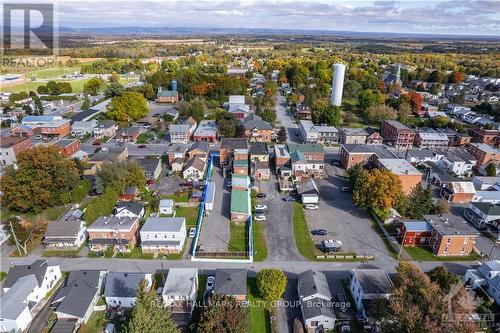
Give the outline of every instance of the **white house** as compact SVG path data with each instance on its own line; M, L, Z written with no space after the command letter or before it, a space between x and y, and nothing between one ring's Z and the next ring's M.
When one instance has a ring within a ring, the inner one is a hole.
M170 309L173 314L179 313L191 315L193 311L197 296L198 282L198 270L195 268L170 268L162 292L163 304Z
M62 250L66 249L68 250L77 249L82 246L87 238L87 230L86 223L82 218L83 212L79 210L70 210L59 220L48 223L44 236L43 243L48 250L53 249Z
M140 231L141 247L144 253L180 253L183 248L186 236L186 225L184 217L167 217L161 218L151 217L146 220Z
M205 173L206 167L206 162L201 158L197 156L196 156L187 160L183 171L183 178L186 179L190 179L199 180L203 179Z
M159 213L161 214L165 214L170 215L174 213L174 201L171 199L161 199L159 205Z
M491 224L494 222L500 223L500 204L496 204L485 202L470 202L467 208L464 212L464 217L476 226L480 228L485 226L487 224ZM496 191L490 191L493 192L500 193Z
M500 260L494 260L485 262L480 266L476 269L468 269L463 277L463 281L474 289L481 288L487 292L489 296L493 298L497 304L500 304Z
M353 297L357 309L366 317L368 316L369 305L372 300L382 298L389 298L392 293L393 284L386 271L382 269L354 269L352 272L351 280L349 288Z
M136 299L136 294L142 280L146 280L148 291L152 285L152 274L146 273L135 273L109 272L106 278L104 293L106 304L109 306L125 308L131 308L135 305Z
M137 218L135 217L141 218L144 216L145 210L144 206L140 203L135 201L125 201L123 202L119 202L115 207L114 212L114 216L119 217L126 217Z
M101 295L105 278L107 271L93 270L84 271L74 271L70 272L65 282L55 295L51 304L55 309L55 313L58 319L67 320L76 320L76 325L78 326L87 322L93 312L93 309Z
M330 289L325 274L319 271L308 270L300 274L298 278L298 294L301 307L302 315L307 330L333 330L337 319L335 315Z
M38 260L28 265L19 265L11 266L8 272L7 276L2 285L2 289L5 294L0 297L0 331L4 332L17 331L22 331L28 326L32 319L30 312L47 294L51 289L55 287L62 275L59 266L49 266L45 260Z
M97 128L98 124L97 120L92 120L88 121L76 121L72 124L71 129L71 133L73 136L82 137L86 135L92 135L94 131L95 128Z

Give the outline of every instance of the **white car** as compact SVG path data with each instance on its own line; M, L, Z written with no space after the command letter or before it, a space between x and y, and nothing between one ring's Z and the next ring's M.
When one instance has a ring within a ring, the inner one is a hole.
M267 206L262 204L258 204L260 205L256 205L255 208L254 206L255 210L265 210L263 211L267 210Z
M318 205L314 204L305 204L304 207L306 210L315 210L319 208Z
M188 237L190 238L194 238L196 231L196 229L194 228L190 228L189 230Z
M255 221L266 221L266 217L263 215L256 215L254 218Z
M215 281L215 277L213 276L209 276L207 277L206 286L206 291L210 291L213 290Z

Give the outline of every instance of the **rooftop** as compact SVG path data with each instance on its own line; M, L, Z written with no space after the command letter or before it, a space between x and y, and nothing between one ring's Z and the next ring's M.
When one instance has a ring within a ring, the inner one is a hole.
M58 141L53 145L56 145L62 148L66 147L72 144L76 141L78 141L78 139L63 139Z
M157 166L161 164L161 160L156 158L138 158L140 159L136 159L136 160L138 163L145 171L149 172L153 172L159 167Z
M0 141L0 147L3 148L9 148L23 141L28 140L30 140L28 138L13 136L5 136L7 137L2 137Z
M247 271L244 269L216 269L215 278L214 293L222 295L247 295Z
M419 175L422 173L416 169L411 163L404 159L385 159L381 158L383 159L378 159L379 164L386 169L397 175L411 174L412 175Z
M238 187L249 188L250 182L250 180L248 176L237 174L232 174L232 187Z
M350 128L342 127L344 128L340 128L340 133L341 131L344 135L351 136L368 136L369 134L365 129L361 128Z
M401 222L404 224L406 230L409 231L432 231L432 228L430 224L426 221L405 221Z
M251 144L250 150L250 154L253 155L267 155L268 153L267 144L264 142L255 142Z
M203 152L204 152L208 153L210 149L210 145L208 142L204 141L198 141L200 142L195 142L189 147L188 152L189 153L196 150L200 150Z
M376 145L356 144L342 144L341 147L343 147L348 153L353 154L374 154L378 157L382 159L394 159L395 155L384 145Z
M471 143L469 144L487 153L492 154L500 154L500 150L489 145L484 143Z
M140 231L143 232L180 232L185 224L185 217L149 217L146 221L142 227Z
M244 190L239 190L233 189L231 192L231 205L230 212L233 213L238 213L243 214L250 215L251 211L250 204L250 196L248 191Z
M428 221L437 232L444 236L471 235L477 235L479 232L468 224L465 219L460 216L449 213L448 214L436 215L424 215L424 219Z
M2 287L5 288L9 288L13 286L17 280L25 276L31 275L33 274L36 278L40 286L47 270L47 260L37 260L31 264L25 265L14 265L9 268L7 276L3 282Z
M164 287L162 291L162 295L176 296L177 295L190 295L192 291L193 286L193 282L197 279L198 274L198 270L195 268L171 268L168 272Z
M394 120L386 120L383 122L387 123L396 128L399 129L411 130L410 128L403 124L398 121Z
M388 275L386 271L382 269L354 269L353 272L357 278L362 289L364 294L388 294L392 293L393 284Z
M500 204L494 204L486 202L471 202L471 205L475 206L478 209L489 216L500 216ZM494 191L496 192L500 195L499 191Z
M240 149L248 149L248 145L247 140L246 138L224 138L224 136L221 140L220 147L221 151L223 149L229 150Z
M331 294L329 286L326 277L324 273L319 271L308 270L299 274L298 278L301 284L301 289L302 295L299 296L308 297L314 295L320 295L324 297L329 299L331 298Z
M171 124L169 130L170 133L188 133L190 130L190 125L186 124Z
M202 120L198 126L194 133L195 136L213 136L217 134L218 128L217 123L213 120Z
M143 273L131 273L113 272L109 272L106 277L106 281L105 285L104 294L105 297L131 297L135 298L139 286L141 281L146 278L147 274Z
M322 145L320 144L299 144L289 143L288 146L289 153L292 154L297 151L299 151L305 154L308 153L315 153L324 154L324 149Z
M100 216L94 223L88 227L88 231L113 230L130 230L134 224L138 223L139 218L126 217L104 216Z
M28 275L19 278L15 282L10 288L2 297L2 302L0 303L0 307L1 317L7 319L17 320L20 315L28 305L27 297L30 295L31 291L35 289L38 285L37 280L34 275Z

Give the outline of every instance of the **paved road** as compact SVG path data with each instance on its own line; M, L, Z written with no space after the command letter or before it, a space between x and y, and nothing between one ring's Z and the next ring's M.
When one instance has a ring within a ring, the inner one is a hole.
M291 114L286 105L285 98L281 94L277 94L276 111L277 115L277 119L279 119L281 123L287 130L287 142L301 143L300 135L295 134L300 134L297 126L294 122Z
M165 155L168 147L168 143L152 144L146 144L146 147L142 148L138 148L139 144L129 143L125 144L128 149L128 156L139 156L156 155L160 156ZM90 143L85 143L81 145L81 150L82 150L90 154L93 154L98 146L94 145ZM116 143L112 142L113 143L105 143L100 145L100 147L117 147Z

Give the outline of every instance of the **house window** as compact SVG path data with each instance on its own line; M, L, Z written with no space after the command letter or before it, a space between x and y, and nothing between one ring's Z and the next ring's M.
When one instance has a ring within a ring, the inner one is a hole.
M451 238L449 238L448 237L447 244L450 244L451 242Z
M465 239L464 237L464 244L467 244L468 240L467 236Z
M465 251L465 247L462 247L461 251L462 255Z
M319 322L317 321L311 321L310 326L314 326L312 327L318 326Z
M449 249L448 245L446 246L445 247L444 252L445 254L448 253L448 249Z

